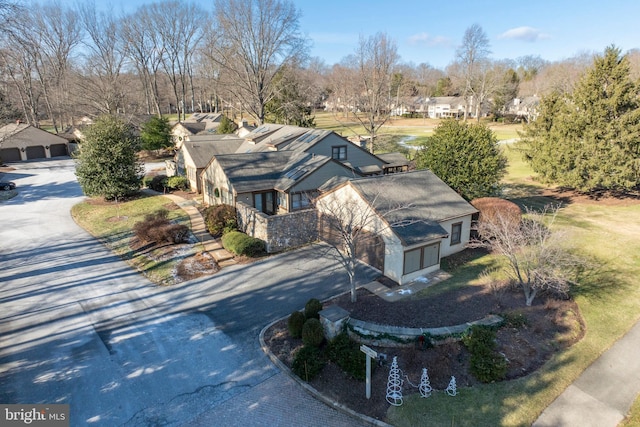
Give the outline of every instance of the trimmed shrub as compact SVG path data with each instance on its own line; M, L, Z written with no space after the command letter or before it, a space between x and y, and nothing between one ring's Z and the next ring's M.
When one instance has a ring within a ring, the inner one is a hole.
M478 223L484 222L495 223L500 217L501 220L511 224L515 227L519 225L522 217L522 213L518 205L510 201L495 197L476 198L470 202L479 212Z
M327 347L327 355L329 359L337 364L344 371L355 379L362 380L366 378L366 356L360 350L358 344L350 340L347 334L343 332L330 341Z
M152 178L148 186L153 190L159 192L165 192L167 187L167 176L163 174L159 175L157 175Z
M237 213L235 207L224 204L220 205L212 206L206 209L204 217L208 232L214 237L218 237L232 231L237 231Z
M307 382L313 380L325 366L325 362L318 348L305 346L296 353L296 354L292 363L292 371L300 378Z
M485 383L489 383L502 380L505 378L507 370L507 362L504 357L504 356L494 351L483 349L483 350L472 353L470 360L470 371L472 375L480 381Z
M304 313L306 319L310 319L312 318L319 319L319 313L323 308L322 304L317 298L312 298L307 302L305 306Z
M299 311L295 311L289 316L288 323L288 328L290 335L294 338L301 338L302 334L302 329L306 319L303 313Z
M133 230L136 236L140 241L148 243L161 243L165 242L175 244L184 242L188 239L189 229L187 226L180 224L172 224L168 218L168 211L163 208L151 214L147 214L144 220L134 224Z
M314 347L319 347L324 340L324 333L323 328L319 320L314 318L306 320L302 328L302 340L305 346Z
M151 182L155 176L147 175L143 177L142 182L143 187L151 188Z
M507 362L503 356L495 351L496 341L495 343L496 334L493 329L485 326L474 325L470 330L469 334L463 337L463 343L467 348L471 354L470 365L470 373L480 381L487 383L501 380L505 378L507 370Z
M189 181L186 177L182 176L172 176L167 178L166 183L166 187L171 190L179 190L186 191L190 189L190 185Z
M232 231L223 235L222 242L224 248L237 255L242 255L252 257L263 255L265 252L265 245L263 241L252 237L238 231Z

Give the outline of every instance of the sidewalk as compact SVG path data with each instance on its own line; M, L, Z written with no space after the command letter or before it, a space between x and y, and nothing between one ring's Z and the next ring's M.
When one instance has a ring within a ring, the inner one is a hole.
M364 288L385 300L391 302L395 302L403 298L414 294L424 289L434 285L450 277L450 275L442 270L438 270L438 271L419 278L405 285L399 286L394 288L390 288L377 281L373 281L363 285Z
M587 427L616 427L628 413L640 390L640 358L638 352L640 345L640 322L638 322L620 339L608 350L597 359L548 407L544 410L538 419L534 422L533 427L572 427L576 426Z
M191 226L191 230L198 241L202 244L204 248L215 260L221 268L227 266L235 264L234 255L223 248L219 240L212 237L207 230L204 220L198 209L198 203L193 200L188 200L173 194L162 194L171 200L175 203L190 216ZM161 193L154 193L160 195Z

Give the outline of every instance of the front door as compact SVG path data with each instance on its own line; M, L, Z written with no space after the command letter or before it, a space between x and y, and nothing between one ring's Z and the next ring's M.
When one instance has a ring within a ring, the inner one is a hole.
M275 214L275 197L274 192L265 192L263 193L254 193L254 207L261 212L266 214L271 215Z

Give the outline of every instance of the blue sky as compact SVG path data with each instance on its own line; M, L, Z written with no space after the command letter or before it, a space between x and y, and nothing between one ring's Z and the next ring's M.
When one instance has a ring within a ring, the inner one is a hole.
M431 0L405 0L401 1L379 0L292 0L302 13L301 30L311 38L313 44L311 55L322 58L329 66L354 52L360 35L367 37L379 31L387 33L396 42L402 62L426 63L441 69L454 60L456 47L460 44L465 30L473 24L480 24L489 38L494 59L514 59L527 55L538 55L549 61L561 60L582 53L602 52L606 46L613 44L625 51L640 47L640 0L610 0L606 1L584 0L531 0L527 1L457 0L438 2ZM114 10L134 11L137 6L152 2L148 0L110 0ZM199 1L202 6L212 5L213 1ZM96 0L99 5L107 3Z

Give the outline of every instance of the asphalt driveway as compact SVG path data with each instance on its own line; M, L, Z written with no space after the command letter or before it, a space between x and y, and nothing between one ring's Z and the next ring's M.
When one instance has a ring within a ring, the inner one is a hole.
M264 325L303 306L310 297L325 298L347 289L347 278L336 262L316 247L290 252L247 265L229 267L214 276L163 288L152 284L113 255L73 222L68 210L84 198L73 174L72 160L56 160L15 164L16 170L3 176L17 183L19 196L0 203L0 310L0 403L70 403L72 425L207 425L213 416L226 425L354 425L354 420L310 398L271 364L259 348L258 333ZM361 281L370 280L376 273L363 268Z

